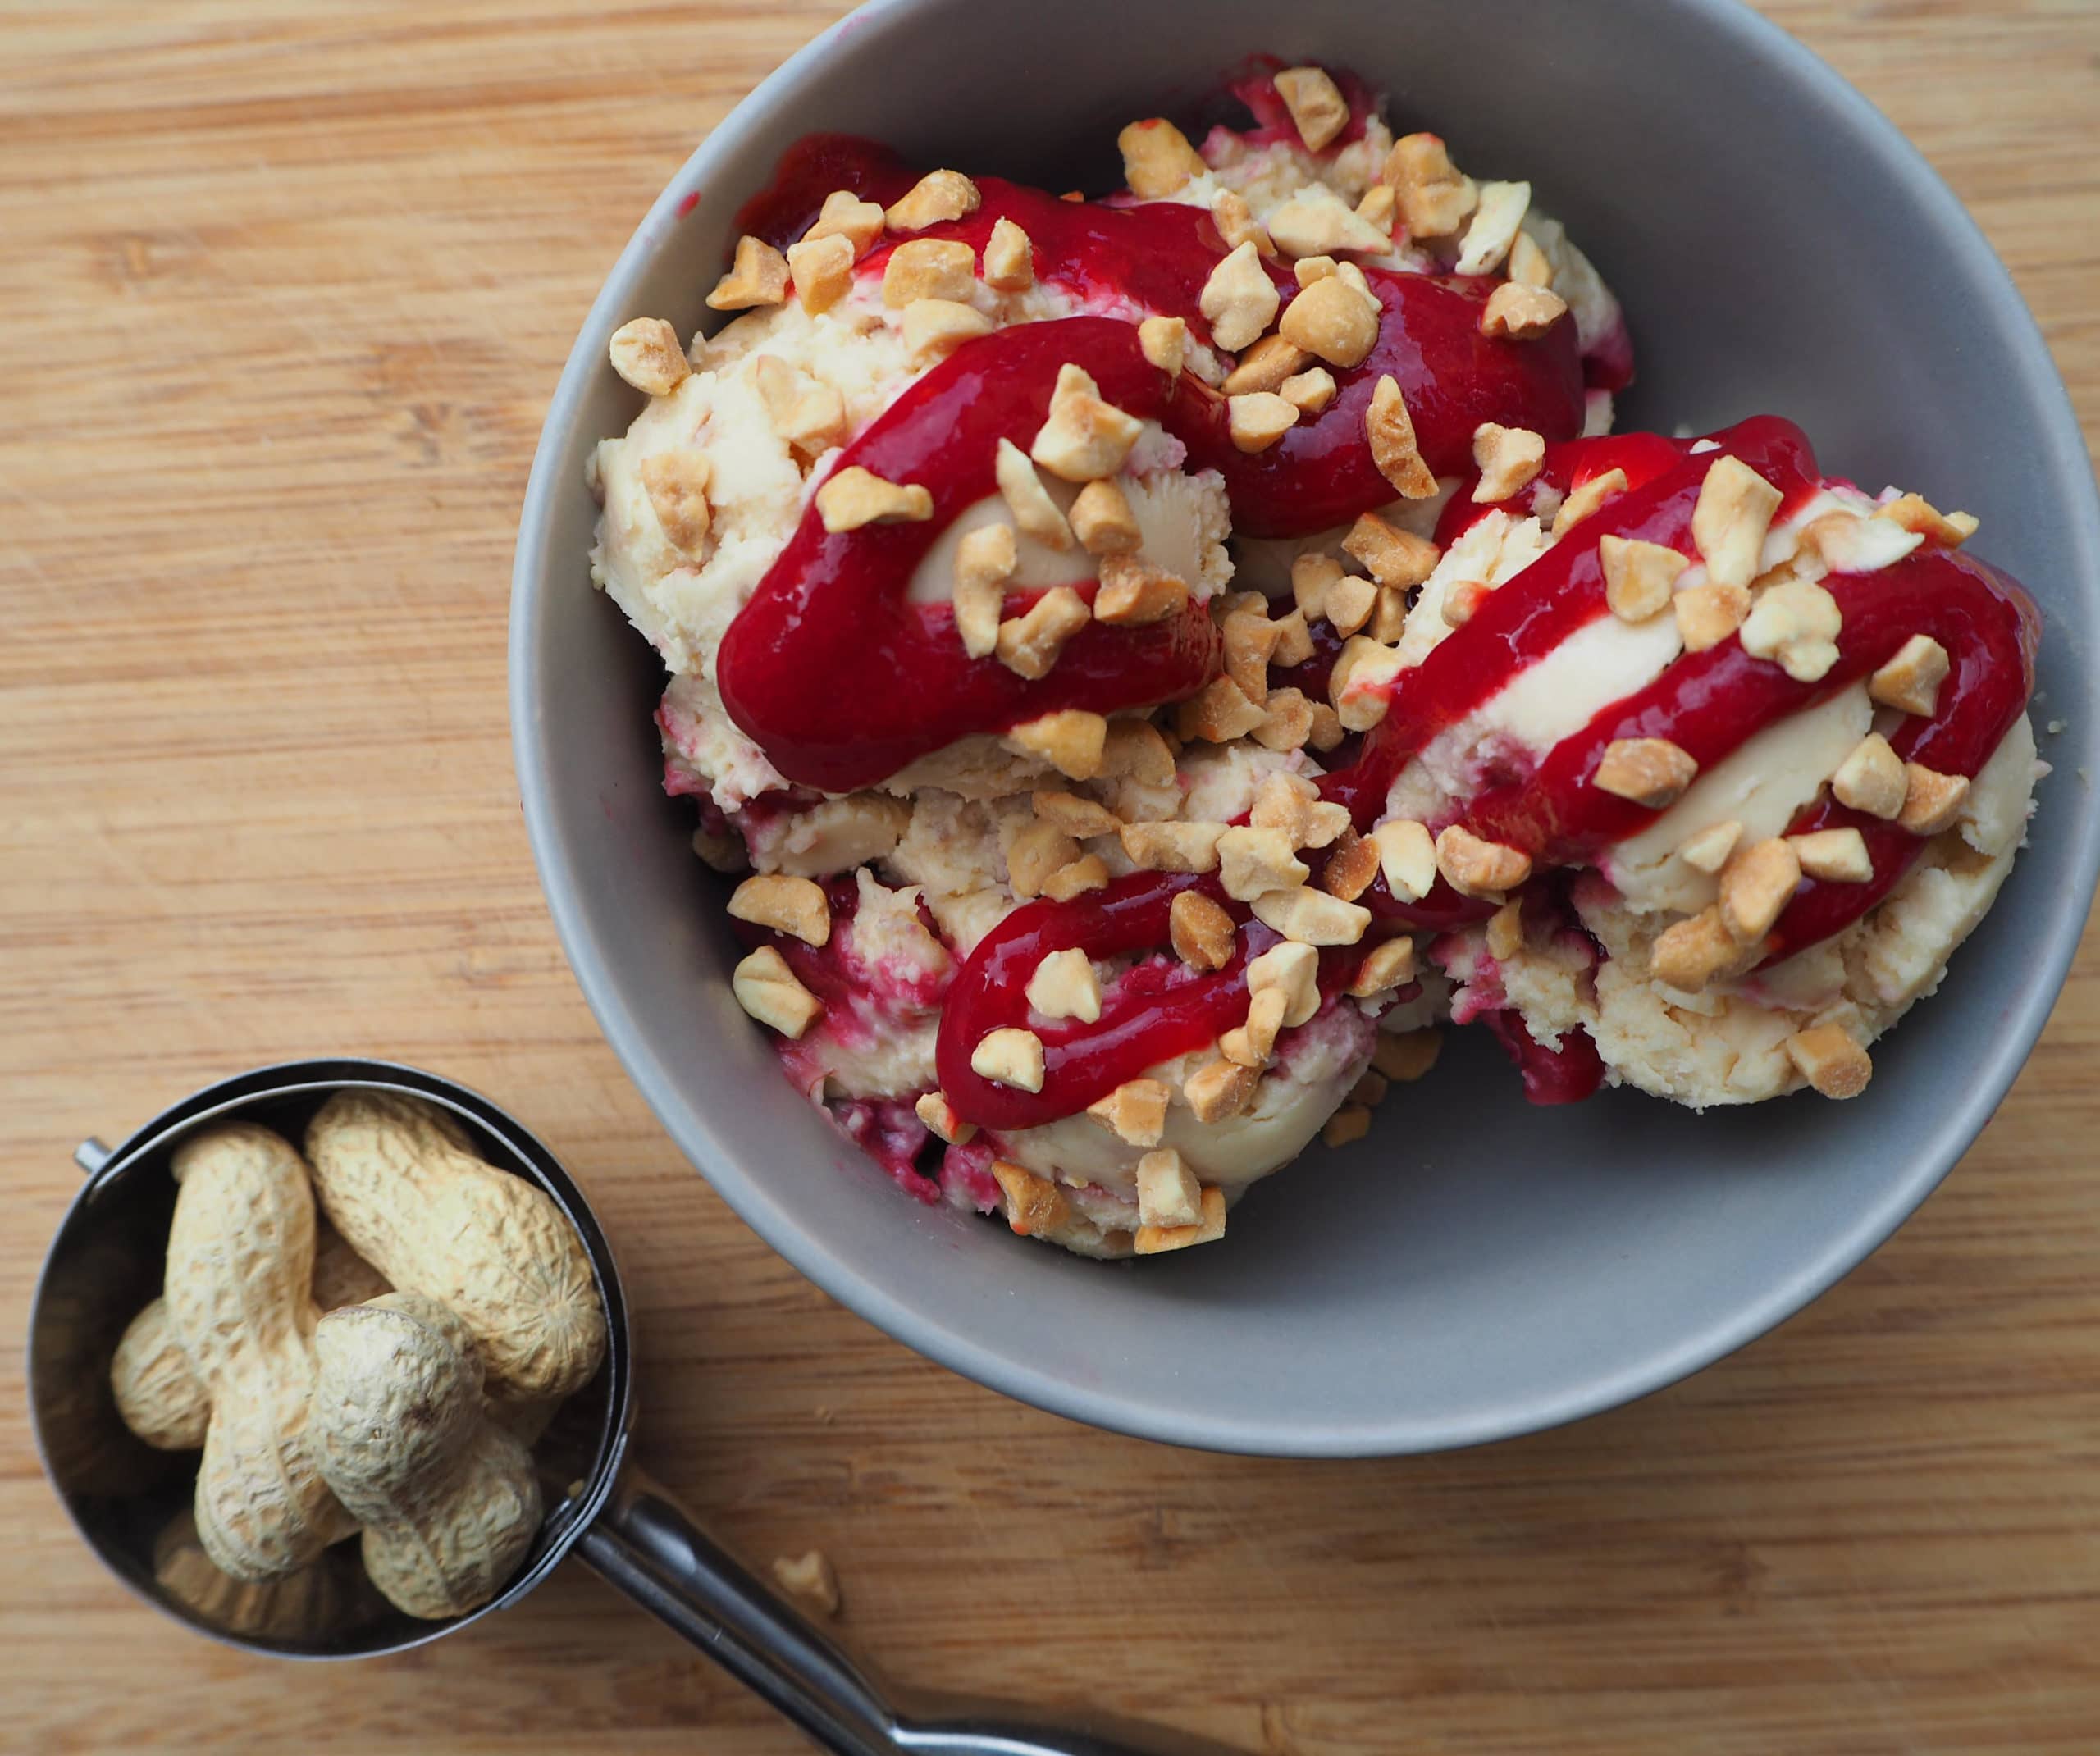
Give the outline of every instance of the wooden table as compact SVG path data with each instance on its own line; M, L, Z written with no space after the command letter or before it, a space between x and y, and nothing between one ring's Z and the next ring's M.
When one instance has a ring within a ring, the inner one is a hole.
M542 408L587 303L637 217L701 133L838 6L555 0L115 0L96 7L15 6L0 25L0 947L2 1330L22 1334L34 1270L75 1179L66 1154L89 1132L116 1137L191 1087L257 1062L336 1049L403 1057L458 1076L518 1106L585 1180L621 1248L637 1308L650 1464L755 1560L820 1544L844 1577L847 1635L894 1672L984 1690L1080 1690L1266 1753L2091 1749L2100 1733L2100 1188L2090 1174L2100 1124L2100 962L2089 953L2025 1078L1962 1169L1897 1239L1806 1316L1689 1384L1573 1429L1457 1457L1322 1466L1189 1455L1093 1432L999 1399L897 1346L801 1280L738 1223L668 1143L600 1038L559 954L527 858L504 722L504 631L513 525ZM428 1651L355 1667L290 1668L219 1649L139 1608L77 1542L39 1474L13 1345L0 1356L0 1744L45 1751L161 1747L788 1752L802 1746L715 1671L574 1566L520 1608ZM1781 0L1769 7L1890 111L1970 203L2036 308L2093 433L2100 424L2100 13L2089 0Z

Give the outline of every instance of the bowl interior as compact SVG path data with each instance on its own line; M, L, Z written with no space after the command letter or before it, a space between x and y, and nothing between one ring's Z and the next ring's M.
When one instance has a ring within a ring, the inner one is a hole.
M673 1136L743 1216L806 1273L871 1320L961 1371L1075 1418L1179 1442L1282 1453L1365 1453L1449 1446L1524 1430L1612 1404L1702 1365L1793 1311L1870 1250L1927 1193L1990 1114L2043 1023L2085 915L2095 858L2093 805L2074 772L2095 759L2091 665L2100 536L2089 468L2054 369L2011 284L1954 199L1887 123L1804 50L1733 4L1638 0L1603 11L1518 0L1496 9L1491 55L1470 0L1422 0L1372 12L1354 0L1217 0L1200 14L1153 0L1079 0L1054 8L905 0L857 13L778 74L709 139L649 216L591 315L551 412L521 536L513 629L514 720L524 795L544 879L573 963L614 1045ZM637 399L601 364L610 329L639 313L694 327L734 230L733 213L793 139L818 128L873 134L926 162L1104 188L1123 121L1198 100L1223 68L1257 51L1349 65L1388 93L1395 125L1436 130L1476 175L1528 177L1627 303L1641 368L1621 424L1705 429L1769 408L1802 422L1829 468L1874 489L1895 481L1983 518L1979 550L2026 581L2048 617L2038 721L2062 720L2033 846L1937 998L1878 1051L1873 1091L1843 1106L1805 1097L1703 1118L1626 1092L1570 1110L1529 1110L1491 1043L1460 1032L1431 1081L1390 1099L1370 1139L1340 1154L1319 1148L1247 1198L1226 1247L1130 1267L1090 1265L903 1198L794 1094L728 994L721 888L688 853L689 807L663 796L650 710L660 685L653 655L585 579L595 509L582 483L589 447L631 419Z

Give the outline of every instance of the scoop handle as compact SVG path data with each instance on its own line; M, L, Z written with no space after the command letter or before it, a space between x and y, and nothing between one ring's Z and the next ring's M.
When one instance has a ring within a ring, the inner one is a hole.
M1062 1726L1022 1708L990 1704L932 1704L909 1713L835 1644L707 1535L664 1490L631 1465L623 1470L609 1503L582 1535L576 1550L589 1566L770 1704L823 1749L842 1756L1235 1756L1222 1746L1077 1710Z

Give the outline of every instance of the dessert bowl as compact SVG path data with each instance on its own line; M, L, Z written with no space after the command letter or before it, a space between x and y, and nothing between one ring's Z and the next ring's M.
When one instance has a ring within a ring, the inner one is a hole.
M2047 1018L2090 901L2100 823L2080 781L2094 735L2084 664L2100 583L2100 509L2078 428L2031 317L1960 205L1889 125L1804 49L1736 5L1650 0L1594 17L1539 3L1507 10L1486 57L1468 7L1413 5L1404 34L1368 31L1359 7L1310 3L1279 21L1252 3L1207 7L1200 41L1166 5L1026 9L902 0L856 12L783 66L714 131L645 220L591 311L555 396L527 498L513 598L512 704L520 780L536 856L566 951L610 1041L676 1139L742 1215L815 1281L902 1340L993 1387L1080 1420L1174 1442L1281 1454L1370 1454L1472 1444L1571 1419L1670 1382L1782 1320L1860 1260L1927 1194L1988 1119ZM1802 422L1828 468L1871 487L1893 481L1982 516L1986 553L2028 584L2045 618L2036 717L2055 726L2030 847L1937 998L1887 1046L1869 1094L1844 1106L1799 1097L1702 1118L1620 1091L1572 1110L1532 1111L1485 1035L1457 1033L1434 1078L1388 1103L1370 1138L1253 1193L1228 1245L1130 1270L1062 1259L950 1209L912 1204L790 1086L729 992L737 948L719 920L726 887L691 858L689 810L664 796L651 721L657 665L587 577L595 507L584 473L595 441L625 428L638 399L604 364L614 329L645 314L694 330L748 200L796 139L818 130L870 135L914 159L1063 186L1108 187L1122 124L1201 103L1225 70L1261 51L1351 69L1387 94L1397 125L1438 132L1482 176L1525 169L1625 302L1642 376L1620 407L1620 426L1705 431L1769 408Z

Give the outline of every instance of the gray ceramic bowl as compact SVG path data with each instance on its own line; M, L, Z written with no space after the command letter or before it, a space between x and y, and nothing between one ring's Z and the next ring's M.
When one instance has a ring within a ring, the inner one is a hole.
M1177 1443L1274 1454L1354 1455L1451 1448L1564 1421L1655 1389L1717 1358L1796 1311L1871 1252L1929 1192L1992 1114L2043 1026L2074 950L2093 885L2100 816L2079 772L2100 762L2091 644L2100 622L2100 509L2081 437L2041 338L2004 271L1955 198L1887 121L1808 52L1728 0L1509 1L1495 8L1491 54L1473 1L1271 0L892 1L852 15L778 71L704 142L641 225L590 313L555 397L530 484L516 563L511 638L513 730L527 815L554 917L586 994L633 1079L690 1157L743 1217L811 1279L899 1339L986 1384L1079 1420ZM733 214L795 138L818 128L872 134L924 162L1106 187L1118 126L1201 92L1227 64L1259 50L1351 66L1390 94L1396 121L1443 132L1475 172L1528 177L1625 299L1642 367L1624 424L1707 428L1767 408L1803 422L1828 467L1875 486L1893 480L1982 516L1981 551L2025 578L2047 613L2041 718L2064 720L2030 849L1942 989L1879 1050L1871 1093L1842 1106L1806 1097L1704 1118L1624 1092L1573 1110L1528 1111L1493 1044L1466 1032L1431 1082L1389 1102L1372 1138L1341 1156L1319 1150L1249 1197L1224 1247L1135 1266L1089 1264L900 1196L793 1092L729 995L721 888L689 853L690 805L663 796L651 710L660 686L654 655L586 580L594 508L582 482L592 442L624 428L638 400L604 364L611 330L641 313L693 328L733 233Z

